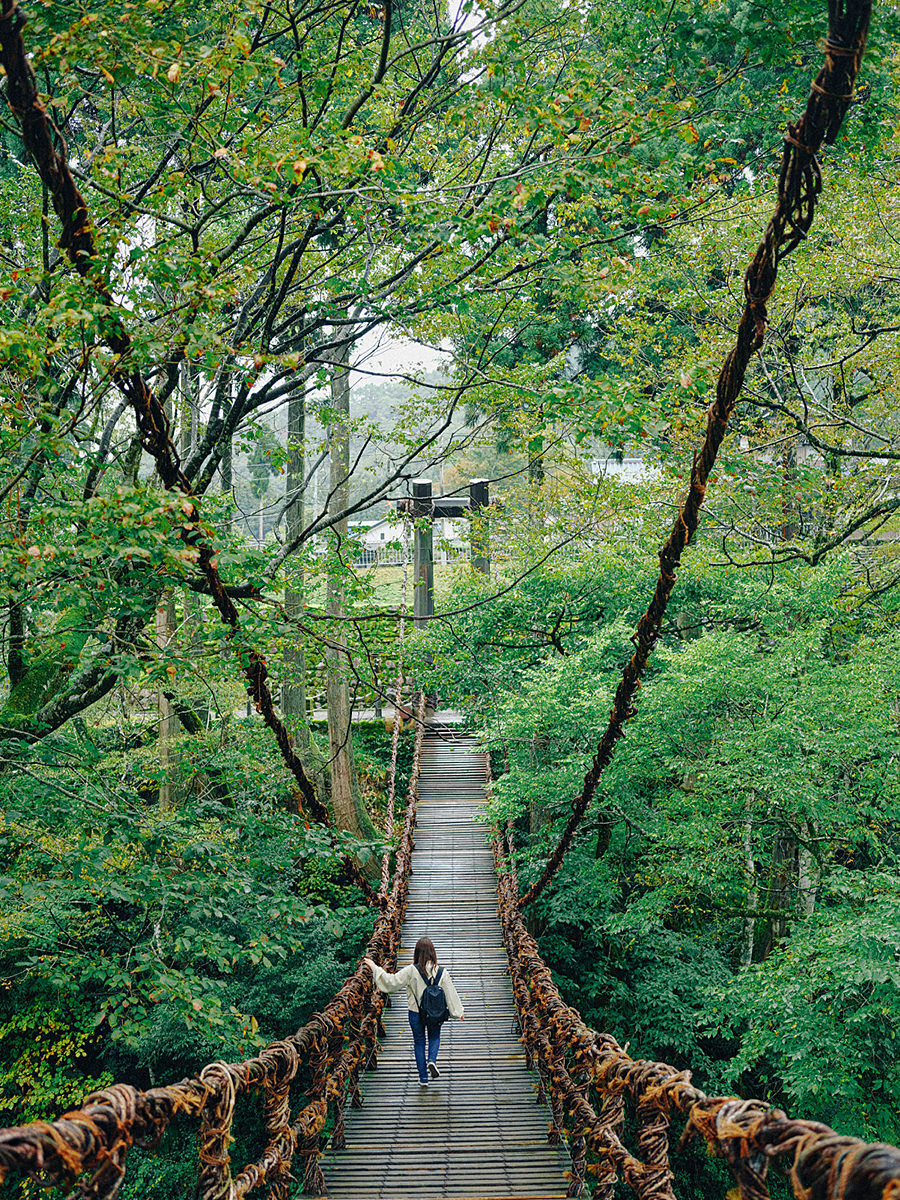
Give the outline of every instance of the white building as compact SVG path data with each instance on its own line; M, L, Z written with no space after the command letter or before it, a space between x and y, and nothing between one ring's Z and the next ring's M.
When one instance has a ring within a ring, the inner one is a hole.
M360 553L355 565L359 567L376 566L397 566L403 563L403 532L402 521L398 514L391 512L379 520L353 522L350 526L350 534L360 546ZM470 557L467 537L467 522L456 518L439 517L435 519L432 530L434 563L446 564ZM413 557L413 537L411 527L408 533L407 560L411 565Z
M632 452L623 452L604 447L599 455L591 460L591 474L606 478L615 478L625 483L641 482L654 478L657 473L655 469L647 465L642 457Z

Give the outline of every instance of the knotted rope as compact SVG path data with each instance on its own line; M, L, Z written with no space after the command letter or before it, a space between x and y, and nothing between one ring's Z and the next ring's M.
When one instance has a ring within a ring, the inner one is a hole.
M334 998L299 1031L264 1048L258 1056L240 1062L207 1064L197 1076L144 1092L123 1083L90 1095L84 1106L55 1120L0 1131L0 1184L15 1174L48 1180L66 1188L77 1183L83 1200L115 1200L123 1177L130 1146L154 1147L177 1116L200 1117L198 1197L202 1200L237 1200L266 1183L276 1200L285 1200L295 1153L303 1160L306 1191L319 1195L325 1187L318 1161L322 1152L322 1133L330 1110L336 1117L335 1135L340 1146L341 1116L346 1095L358 1100L358 1072L377 1055L377 1035L384 997L373 990L370 971L361 965L352 972ZM417 700L418 721L404 823L391 886L365 953L390 967L395 965L407 903L423 741L425 696ZM231 1171L229 1149L237 1100L252 1090L262 1093L267 1141L261 1155L235 1178ZM306 1104L291 1121L289 1090L304 1065L310 1077Z
M797 1200L896 1200L900 1195L900 1148L842 1136L825 1124L795 1119L760 1100L709 1096L691 1083L690 1073L659 1062L632 1059L611 1035L594 1032L562 999L524 923L517 890L499 830L494 833L493 849L498 876L499 908L526 1062L539 1069L540 1089L546 1093L555 1116L549 1141L556 1140L558 1128L567 1134L573 1156L569 1197L584 1194L587 1174L594 1177L592 1193L597 1200L612 1200L619 1173L641 1200L675 1200L670 1160L670 1123L679 1116L687 1118L677 1147L699 1135L713 1153L727 1160L742 1200L768 1200L767 1173L774 1162L786 1168ZM634 1154L625 1146L626 1106L630 1106L636 1143Z

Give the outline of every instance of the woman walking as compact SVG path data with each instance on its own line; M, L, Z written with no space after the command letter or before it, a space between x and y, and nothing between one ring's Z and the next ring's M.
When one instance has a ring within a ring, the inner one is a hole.
M376 986L381 992L391 994L406 988L409 1012L408 1017L413 1037L415 1058L421 1085L428 1086L429 1076L436 1079L440 1073L436 1061L439 1047L441 1023L428 1022L420 1011L426 987L435 985L442 989L446 1000L447 1016L464 1020L464 1009L449 973L439 966L433 941L426 937L418 939L414 950L413 963L394 974L388 973L371 959L367 957L363 960L370 969Z

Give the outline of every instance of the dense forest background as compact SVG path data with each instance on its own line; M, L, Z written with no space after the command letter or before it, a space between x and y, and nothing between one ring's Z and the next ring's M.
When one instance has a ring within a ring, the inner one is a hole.
M0 134L0 638L0 1123L52 1117L115 1077L146 1086L249 1051L299 1025L332 995L363 949L374 918L360 887L396 833L385 821L392 703L398 671L463 711L493 757L492 818L513 821L523 882L541 873L597 741L699 439L711 388L741 308L743 271L771 212L780 145L819 65L826 14L814 2L513 0L444 10L415 0L228 5L89 0L32 6L23 35L55 140L84 196L94 248L86 271L66 253L66 220L7 111ZM691 1068L703 1088L756 1096L863 1137L898 1140L900 987L900 431L898 377L900 204L897 11L879 8L861 84L837 141L823 156L824 193L811 235L781 270L764 346L754 359L634 717L558 878L531 911L532 927L568 1001L639 1055ZM401 569L357 567L362 523L396 509L418 476L446 494L488 477L493 503L473 532L491 541L491 574L458 563L441 576L435 620L400 637ZM188 1195L188 1138L130 1172L126 1196ZM137 420L125 379L141 378L169 422L161 457ZM313 819L310 796L332 814L334 830ZM266 660L269 707L255 664Z

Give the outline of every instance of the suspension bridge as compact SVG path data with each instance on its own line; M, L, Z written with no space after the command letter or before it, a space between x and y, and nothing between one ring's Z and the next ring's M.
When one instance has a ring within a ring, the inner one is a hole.
M759 1099L707 1096L690 1082L690 1074L662 1063L634 1059L609 1035L589 1029L559 994L523 920L511 836L475 820L483 799L488 765L469 739L419 721L403 826L394 869L366 952L393 970L406 958L415 939L428 931L462 993L469 1020L446 1030L441 1055L442 1076L426 1089L418 1086L402 1004L387 1011L365 965L358 966L329 1005L303 1028L242 1063L210 1063L195 1077L145 1091L120 1083L90 1096L84 1107L53 1121L0 1131L0 1182L31 1178L65 1187L86 1200L114 1200L121 1190L132 1146L154 1148L172 1125L189 1117L199 1122L196 1195L202 1200L234 1200L257 1192L272 1198L331 1195L336 1200L540 1200L585 1195L611 1200L620 1179L642 1200L675 1200L671 1137L674 1125L682 1143L698 1137L728 1165L742 1200L764 1200L772 1166L788 1177L798 1200L896 1200L900 1195L900 1149L842 1136L822 1123L793 1119ZM239 1104L255 1094L261 1100L266 1132L257 1157L233 1173L230 1151Z
M793 1118L759 1099L704 1094L685 1072L664 1063L633 1059L610 1035L590 1029L559 994L522 914L554 877L634 707L641 678L654 646L683 554L697 528L708 481L753 352L761 346L778 263L803 240L812 223L822 178L816 156L823 142L834 142L851 99L869 24L870 0L831 0L824 66L813 84L806 111L786 136L776 210L744 279L745 303L734 348L725 360L686 497L662 550L657 589L635 632L635 653L623 671L609 720L561 838L538 879L520 895L512 830L489 829L476 821L488 767L471 742L433 724L426 735L424 696L419 698L413 766L400 835L393 855L385 855L379 892L359 877L360 888L379 908L367 954L392 971L426 931L451 969L471 1017L448 1031L437 1086L419 1089L400 1006L388 1010L361 963L326 1007L304 1026L241 1063L210 1062L194 1077L144 1091L122 1082L89 1096L84 1106L55 1120L0 1131L0 1182L32 1196L31 1180L68 1189L83 1200L112 1200L121 1193L132 1147L155 1148L168 1129L187 1120L198 1128L196 1198L228 1200L263 1193L274 1200L330 1194L337 1200L538 1200L587 1194L610 1200L623 1183L641 1200L674 1200L679 1146L697 1139L725 1163L741 1200L766 1200L769 1174L778 1171L799 1200L900 1200L900 1149L843 1136L822 1123ZM66 229L78 228L72 252L77 269L88 272L93 254L81 197L49 134L12 6L5 16L4 53L28 145ZM117 376L166 485L192 495L168 441L166 414L140 376ZM314 820L329 821L274 706L262 655L245 654L249 693L272 730ZM239 616L218 574L213 552L190 522L185 528L224 624L236 634ZM261 1109L263 1131L245 1164L236 1169L230 1149L241 1124L256 1127ZM396 736L389 785L388 829L394 829ZM121 331L107 340L125 361L131 343Z
M467 1008L465 1022L448 1022L442 1029L440 1059L442 1075L427 1088L420 1087L413 1063L405 1000L400 994L383 1020L387 1035L375 1072L365 1079L363 1107L347 1115L347 1148L327 1157L323 1172L329 1194L337 1200L400 1200L404 1197L564 1197L566 1157L547 1142L547 1110L538 1106L521 1044L497 906L494 866L485 827L474 819L484 802L485 762L473 749L472 740L445 731L425 737L419 786L416 844L398 966L411 961L412 948L419 937L431 937Z

